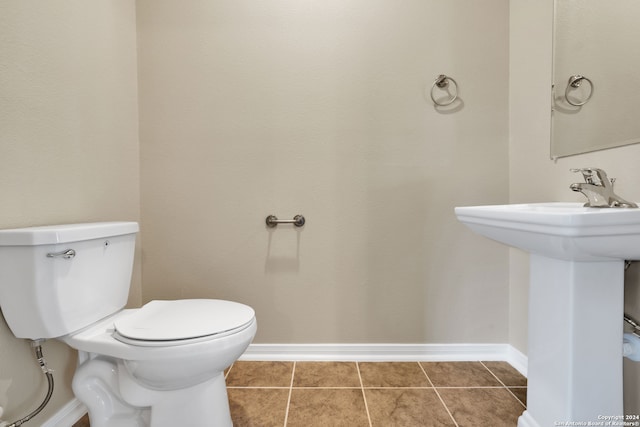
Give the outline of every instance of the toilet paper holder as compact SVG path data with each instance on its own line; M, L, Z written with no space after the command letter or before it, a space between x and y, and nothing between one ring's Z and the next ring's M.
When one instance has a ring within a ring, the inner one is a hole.
M278 224L285 223L291 223L298 227L303 227L306 221L303 215L298 215L293 216L293 219L286 219L282 220L277 218L275 215L268 215L265 220L266 225L271 228L275 228Z

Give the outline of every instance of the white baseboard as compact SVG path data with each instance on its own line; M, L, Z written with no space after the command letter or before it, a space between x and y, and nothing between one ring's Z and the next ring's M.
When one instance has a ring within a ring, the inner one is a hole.
M87 413L87 408L77 398L73 398L50 418L40 426L43 427L70 427L80 419L83 415Z
M527 378L528 368L528 357L521 352L515 348L509 345L508 355L506 360L504 360L508 362L523 375Z
M526 411L519 417L517 427L540 427L536 420L532 417L528 411Z
M527 370L527 357L510 345L506 344L251 344L239 360L266 361L402 361L504 361L509 363L521 373L526 376Z

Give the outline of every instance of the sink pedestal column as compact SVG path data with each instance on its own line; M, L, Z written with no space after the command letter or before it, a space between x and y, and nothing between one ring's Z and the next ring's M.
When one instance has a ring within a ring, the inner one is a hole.
M623 414L622 351L623 329L624 261L595 261L583 262L559 260L531 254L530 261L528 380L527 409L518 421L518 427L549 427L568 422L602 422L605 416L619 416Z

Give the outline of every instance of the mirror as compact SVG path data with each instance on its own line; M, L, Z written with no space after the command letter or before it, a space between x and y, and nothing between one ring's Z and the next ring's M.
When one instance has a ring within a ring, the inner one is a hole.
M554 25L551 158L556 158L640 142L640 42L640 27L637 22L640 15L640 0L555 0Z

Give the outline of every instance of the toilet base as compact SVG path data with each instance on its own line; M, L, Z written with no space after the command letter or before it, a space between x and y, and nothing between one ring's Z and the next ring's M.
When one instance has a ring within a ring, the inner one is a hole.
M73 380L73 389L77 398L87 406L92 427L173 427L183 425L193 427L232 427L225 382L222 371L209 380L191 387L184 389L162 391L145 388L129 375L123 364L109 358L97 357L83 363L77 370Z

